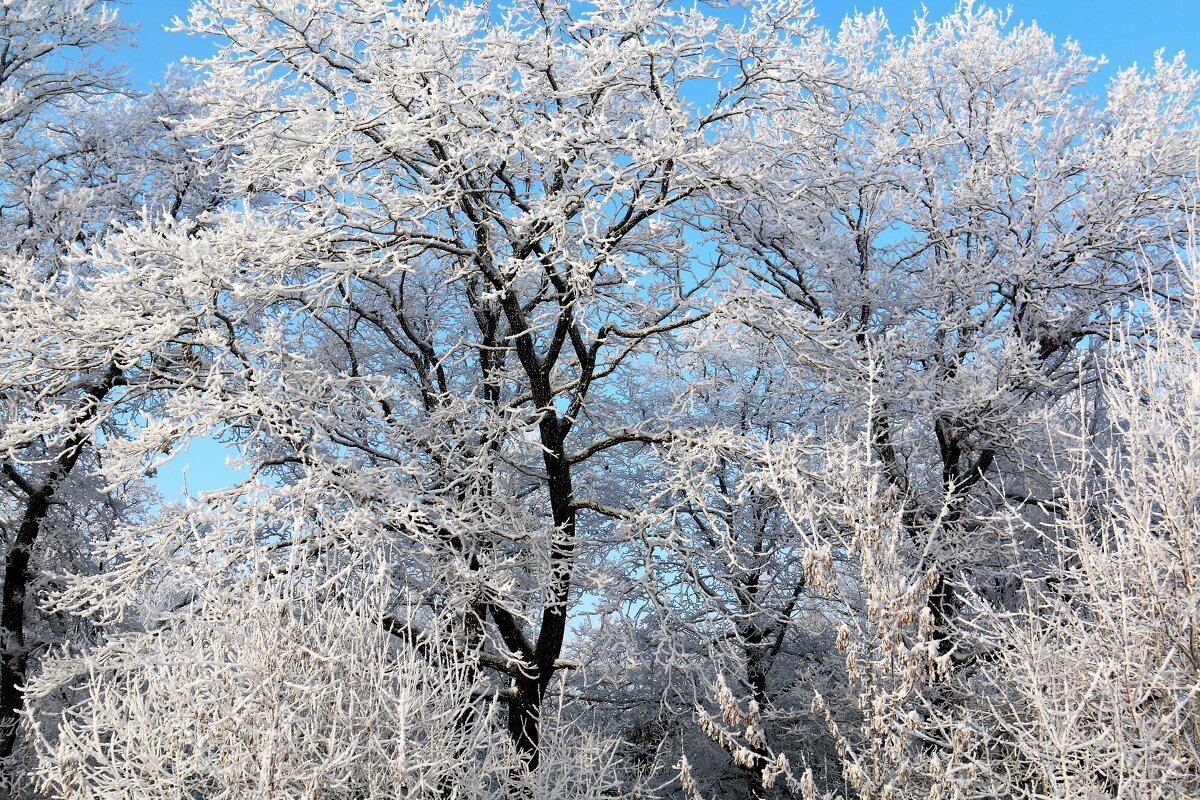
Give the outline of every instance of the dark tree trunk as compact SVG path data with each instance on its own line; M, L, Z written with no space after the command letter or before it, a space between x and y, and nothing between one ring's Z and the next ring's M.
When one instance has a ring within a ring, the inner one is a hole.
M530 770L537 769L540 758L540 709L542 694L538 681L519 677L515 682L514 691L515 697L509 705L508 726L509 733L519 752L523 755Z
M16 736L17 716L23 705L21 686L25 680L27 661L24 626L26 605L25 601L30 575L31 550L39 534L42 522L48 513L55 485L49 484L29 497L16 539L10 547L5 558L4 583L0 613L0 639L3 643L3 655L0 663L0 757L7 757L13 752Z
M550 578L536 643L526 657L529 663L527 673L514 679L514 697L509 706L509 730L518 749L524 756L529 769L537 769L540 759L540 709L542 700L555 674L564 641L575 545L576 522L570 466L564 452L565 430L554 413L548 412L543 418L540 426L554 528L550 549Z
M90 436L88 425L95 417L105 396L122 381L121 372L111 365L101 379L85 391L82 406L71 421L73 430L40 486L23 477L11 463L3 464L3 473L25 496L25 506L19 529L5 556L3 593L0 597L0 648L0 758L10 757L15 747L18 716L24 705L22 687L26 679L28 655L25 638L25 623L33 550L50 510L54 496L75 467Z
M767 710L769 701L767 671L769 667L769 656L763 647L764 633L757 625L752 625L745 634L748 658L747 663L747 676L751 697L758 708L760 729L766 730L762 723L762 716ZM767 749L761 744L749 742L749 748L754 757L752 764L748 767L747 787L752 798L759 800L766 797L768 791L764 786L764 778L769 756Z

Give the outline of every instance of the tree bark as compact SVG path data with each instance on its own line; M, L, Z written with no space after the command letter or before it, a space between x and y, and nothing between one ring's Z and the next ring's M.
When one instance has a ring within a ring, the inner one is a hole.
M17 535L5 555L3 592L0 597L0 645L3 649L0 659L0 759L10 756L15 748L18 717L24 703L22 687L27 676L28 654L25 638L25 623L33 550L49 512L55 495L75 467L90 436L89 424L97 414L102 400L121 380L121 372L111 364L101 379L85 390L81 407L72 420L72 431L44 481L38 486L22 476L11 463L3 464L3 472L27 497Z

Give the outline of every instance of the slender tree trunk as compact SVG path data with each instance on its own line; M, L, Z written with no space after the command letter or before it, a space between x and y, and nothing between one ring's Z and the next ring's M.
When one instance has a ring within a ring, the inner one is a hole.
M509 708L509 730L519 751L525 756L529 769L537 769L540 759L540 710L542 700L554 676L564 640L575 549L576 522L570 466L566 459L564 447L565 434L556 414L546 413L540 426L554 529L550 546L550 580L536 643L531 654L529 674L515 679L515 696Z
M515 696L509 707L508 725L509 733L519 752L523 755L530 770L537 769L540 759L540 710L542 694L538 680L519 678L515 680Z
M40 532L41 525L49 510L55 485L49 484L29 497L18 533L5 558L4 582L0 613L0 639L3 643L3 655L0 663L0 757L6 757L12 754L16 738L17 716L23 706L23 695L21 687L25 680L27 661L24 626L26 606L25 602L30 573L31 550Z
M758 708L760 728L764 728L761 717L768 707L768 698L767 672L768 667L767 654L762 649L763 633L757 626L752 626L746 637L748 654L747 665L747 677L751 693L751 697ZM769 756L768 750L760 744L751 742L749 748L755 757L749 769L747 787L751 797L760 800L768 795L763 780Z
M39 486L22 477L15 467L7 463L3 465L4 474L26 495L26 503L18 533L4 558L4 584L0 600L0 708L0 758L10 757L15 747L18 716L23 707L24 697L21 689L26 679L28 655L25 638L25 623L33 550L56 493L74 468L90 435L87 425L94 419L105 396L122 381L120 370L111 365L100 380L84 392L84 404L72 421L73 433L65 443L50 472Z

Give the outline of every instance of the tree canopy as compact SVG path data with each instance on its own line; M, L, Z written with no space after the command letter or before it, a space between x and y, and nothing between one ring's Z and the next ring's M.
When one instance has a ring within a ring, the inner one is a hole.
M112 6L91 0L29 0L0 6L0 555L0 761L12 796L107 798L998 798L1182 798L1200 795L1200 572L1195 215L1200 144L1200 77L1179 57L1117 74L1098 97L1085 86L1098 64L1076 46L972 1L900 32L876 11L823 29L805 0L702 6L655 0L464 2L457 0L196 0L183 26L218 43L215 54L145 95L132 92L95 52L130 35ZM198 441L219 442L242 473L229 487L176 499L158 494L154 470Z

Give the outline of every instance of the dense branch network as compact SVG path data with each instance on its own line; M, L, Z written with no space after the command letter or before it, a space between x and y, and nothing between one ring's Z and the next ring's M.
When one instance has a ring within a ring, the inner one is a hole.
M12 795L91 797L805 797L909 798L1194 797L1200 723L1194 586L1195 262L1192 256L1200 80L1179 58L1116 74L1100 99L1084 91L1100 63L1036 28L969 1L896 37L880 13L852 15L833 32L800 0L715 9L651 0L474 4L452 0L196 0L183 27L218 43L193 77L136 97L94 55L128 34L110 6L85 0L0 3L0 526L5 564L0 612L0 751ZM200 441L223 446L242 477L223 488L179 499L157 495L154 470Z

